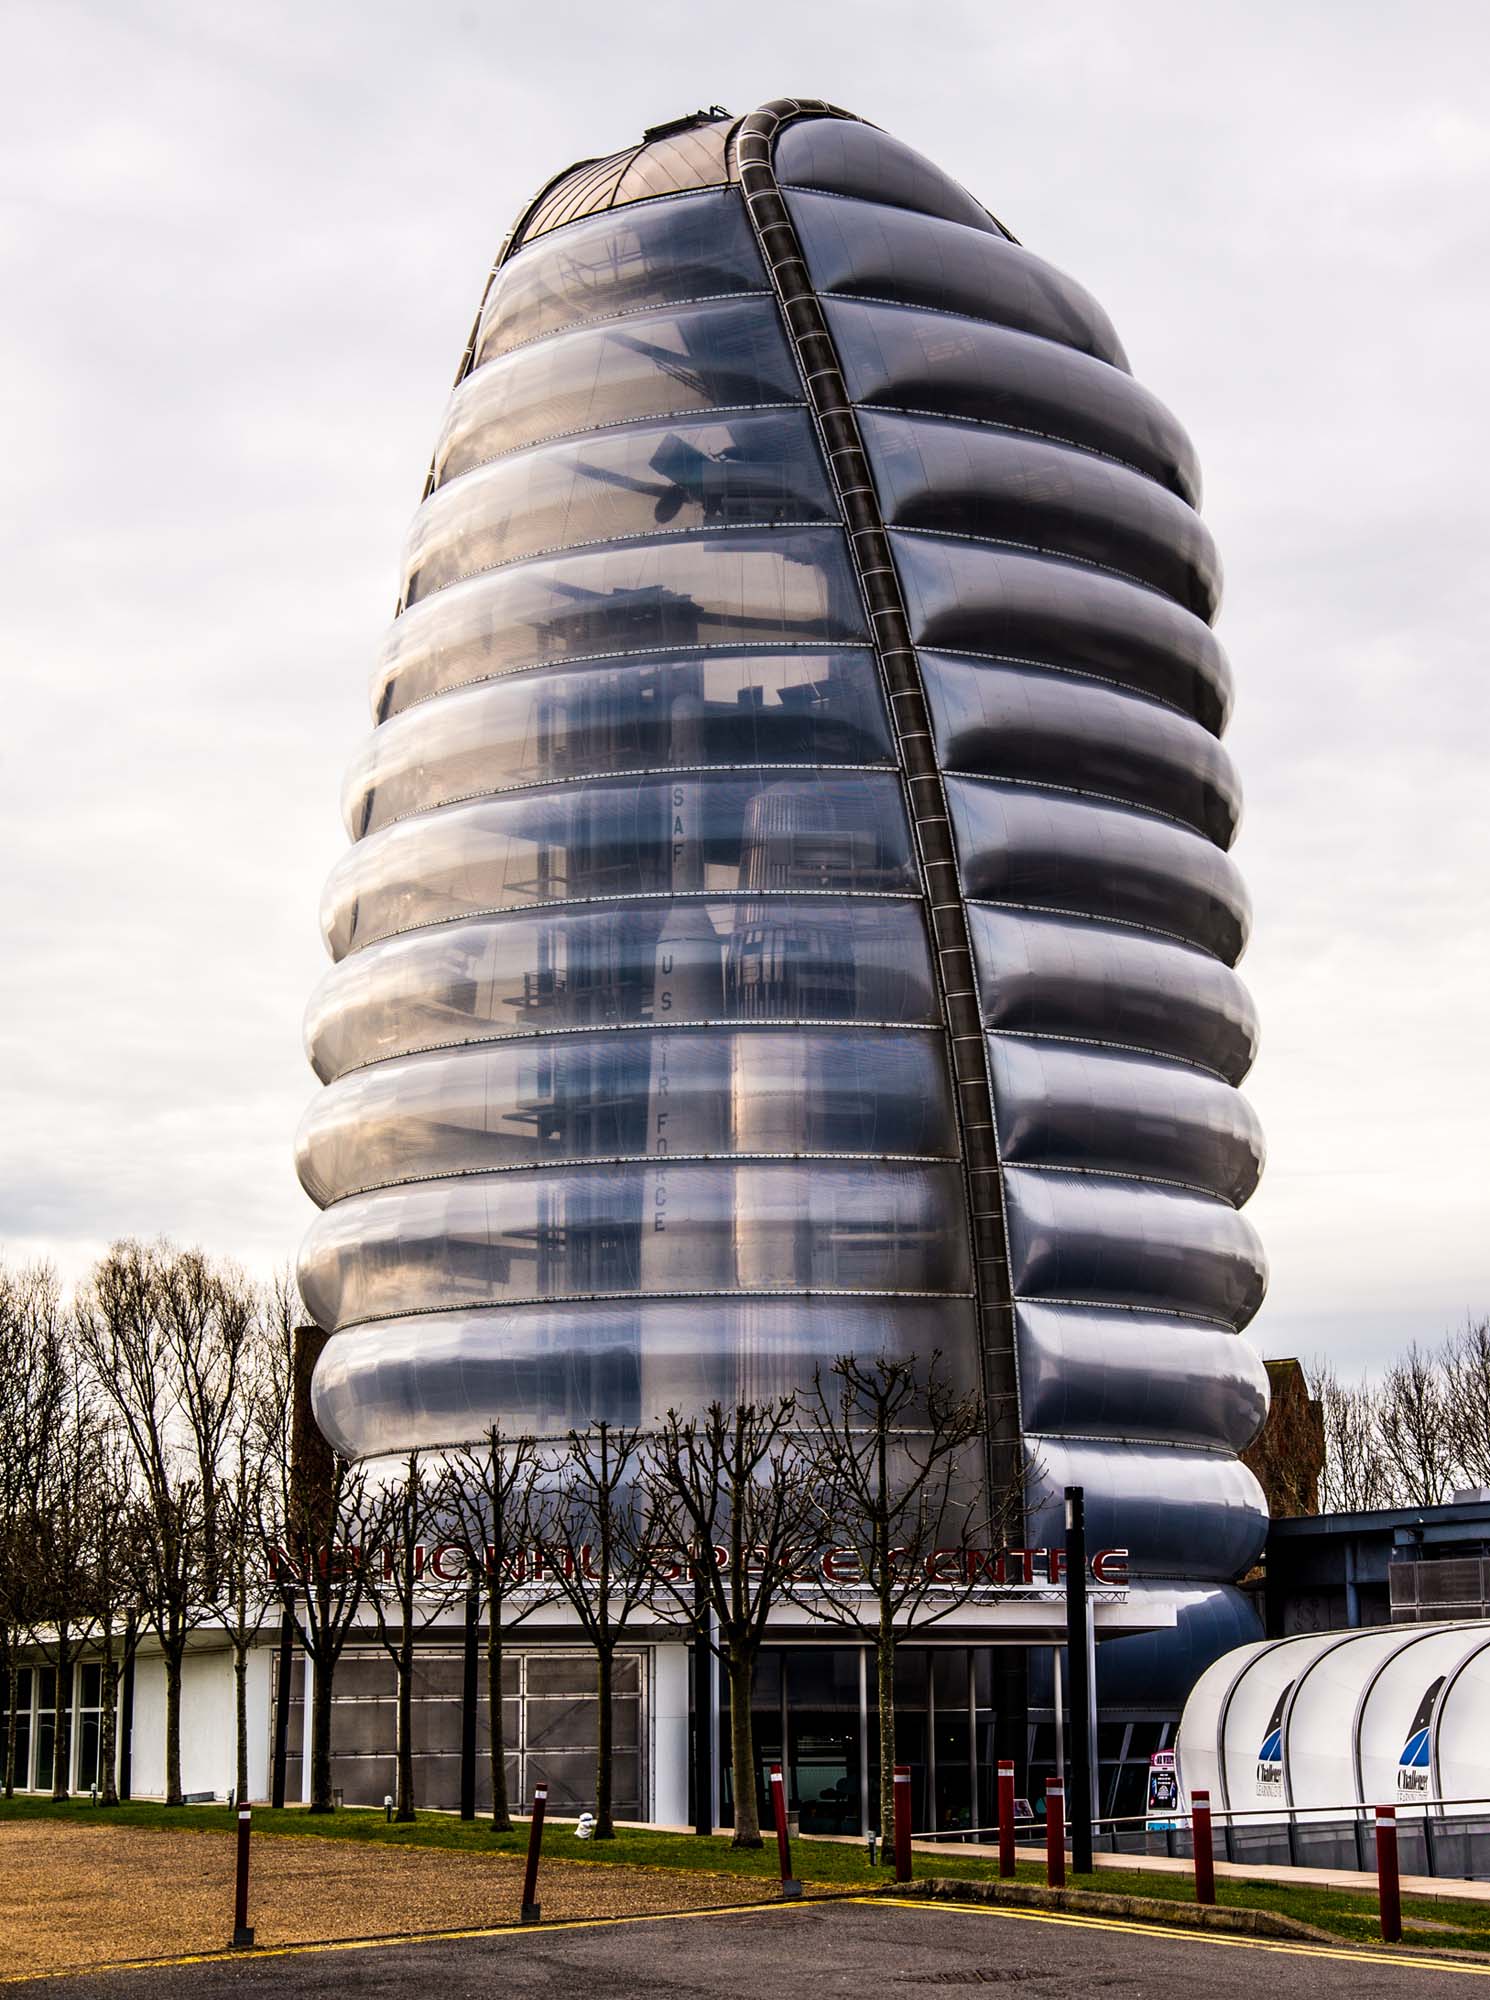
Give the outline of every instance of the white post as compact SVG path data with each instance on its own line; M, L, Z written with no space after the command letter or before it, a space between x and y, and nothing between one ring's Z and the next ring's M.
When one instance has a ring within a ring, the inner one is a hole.
M314 1664L309 1652L303 1653L302 1705L303 1709L302 1744L302 1804L309 1806L312 1800L312 1715L314 1688Z

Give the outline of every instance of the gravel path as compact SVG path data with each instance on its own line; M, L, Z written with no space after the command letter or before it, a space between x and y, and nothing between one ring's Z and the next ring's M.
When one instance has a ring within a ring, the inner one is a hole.
M231 1834L63 1826L18 1820L0 1829L0 1982L60 1970L224 1948L232 1931L235 1842ZM251 1920L260 1944L390 1935L512 1923L520 1914L523 1865L518 1858L386 1847L319 1836L254 1836ZM662 1913L778 1900L776 1886L759 1878L545 1859L538 1884L545 1918Z

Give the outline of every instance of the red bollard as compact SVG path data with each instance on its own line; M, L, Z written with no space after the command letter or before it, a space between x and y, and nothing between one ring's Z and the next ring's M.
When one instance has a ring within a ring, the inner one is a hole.
M1395 1807L1376 1807L1376 1840L1380 1927L1382 1940L1387 1943L1399 1943L1402 1937L1402 1926L1399 1863Z
M254 1946L254 1929L248 1924L251 1820L251 1807L239 1808L236 1866L235 1913L231 1949L248 1949Z
M997 1772L997 1814L999 1861L999 1874L1001 1878L1013 1878L1016 1873L1014 1805L1015 1768L1013 1762L1000 1760Z
M778 1763L770 1766L769 1776L777 1841L783 1895L788 1898L801 1897L801 1882L792 1876L785 1790L782 1766Z
M537 1900L537 1880L548 1791L546 1783L534 1787L528 1850L521 1911L521 1922L528 1923L541 1921L541 1906Z
M1064 1888L1066 1881L1065 1852L1065 1818L1064 1785L1063 1780L1053 1779L1046 1786L1046 1853L1047 1881L1050 1887Z
M894 1834L895 1870L897 1882L910 1881L912 1874L911 1847L911 1810L912 1800L911 1771L909 1765L895 1765L893 1777Z
M1196 1896L1197 1904L1214 1905L1216 1901L1212 1823L1209 1790L1197 1789L1192 1795L1192 1840Z

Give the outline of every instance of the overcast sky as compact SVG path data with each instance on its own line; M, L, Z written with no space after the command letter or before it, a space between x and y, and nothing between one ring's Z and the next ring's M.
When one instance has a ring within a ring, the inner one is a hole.
M312 1212L291 1170L291 1135L315 1084L300 1050L300 1013L321 968L317 896L340 849L339 780L368 722L366 678L394 597L396 560L486 270L512 216L554 170L712 100L740 113L789 90L830 97L928 153L1109 308L1141 379L1175 408L1197 441L1229 584L1220 624L1240 688L1230 740L1249 794L1238 857L1257 906L1245 973L1263 1013L1264 1051L1248 1088L1270 1136L1270 1166L1250 1211L1271 1253L1273 1288L1252 1332L1264 1354L1327 1352L1348 1369L1488 1310L1487 820L1490 264L1490 16L1474 5L996 4L996 0L754 0L749 8L569 3L34 4L10 15L0 173L5 451L3 1072L0 1076L0 1246L54 1257L69 1278L113 1235L160 1232L266 1269L290 1257Z

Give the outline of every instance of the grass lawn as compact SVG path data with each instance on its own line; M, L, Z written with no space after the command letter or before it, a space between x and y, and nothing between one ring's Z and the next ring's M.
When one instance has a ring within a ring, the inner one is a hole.
M346 1809L325 1815L255 1806L253 1827L260 1833L484 1854L526 1852L526 1822L507 1835L495 1835L482 1821L464 1822L446 1813L422 1812L413 1824L388 1824L380 1810ZM545 1855L575 1862L705 1870L751 1877L774 1877L779 1866L772 1834L758 1851L734 1849L728 1839L622 1829L612 1843L578 1842L569 1824L557 1820L545 1830ZM1363 1876L1363 1893L1219 1878L1217 1898L1222 1906L1271 1910L1357 1943L1379 1940L1373 1882ZM38 1798L0 1800L0 1821L53 1819L71 1824L229 1832L235 1818L223 1804L168 1808L156 1803L134 1803L107 1810L76 1801L58 1805ZM1403 1901L1405 1942L1435 1949L1466 1949L1490 1954L1490 1903L1428 1901L1407 1897ZM863 1845L798 1838L793 1847L794 1868L807 1884L841 1888L887 1887L893 1877L884 1866L871 1869ZM1189 1877L1159 1871L1104 1869L1090 1876L1070 1875L1070 1886L1182 1902L1194 1900ZM941 1853L916 1852L914 1874L980 1880L997 1876L995 1860L963 1854L951 1844ZM1044 1882L1043 1861L1019 1861L1020 1881Z

